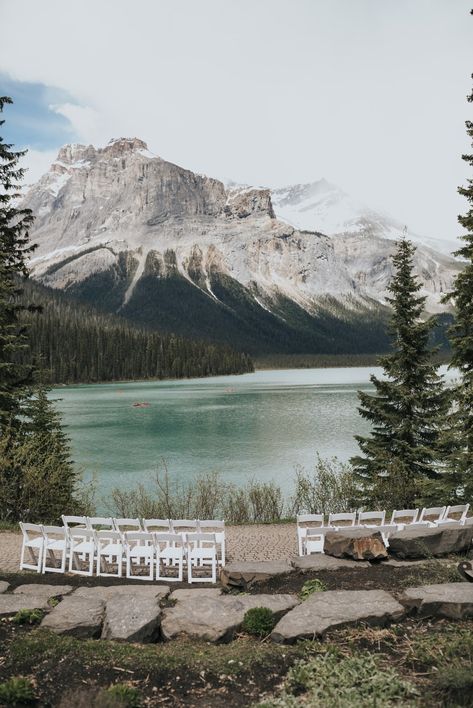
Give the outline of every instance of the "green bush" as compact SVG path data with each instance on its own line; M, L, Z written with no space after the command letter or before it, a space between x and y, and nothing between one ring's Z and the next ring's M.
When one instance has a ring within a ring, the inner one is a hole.
M36 701L32 682L23 677L13 677L8 680L0 684L0 704L8 706L12 706L30 704Z
M314 471L310 472L301 467L296 468L295 490L291 498L291 506L294 514L303 513L331 513L354 511L358 508L358 492L352 468L347 464L342 463L335 457L331 459L325 459L317 455Z
M15 615L12 620L15 624L22 625L26 624L31 625L39 624L44 616L44 611L38 608L33 609L22 609L18 611Z
M110 687L106 690L107 698L111 698L114 702L114 705L126 708L139 708L142 704L140 691L134 687L124 683L117 683Z
M260 637L265 637L269 635L274 627L275 623L275 618L273 613L270 609L262 607L256 607L248 610L245 614L242 627L245 632L252 635Z
M316 578L316 579L306 581L303 585L299 594L302 600L304 600L314 593L323 592L327 590L326 584L322 581Z

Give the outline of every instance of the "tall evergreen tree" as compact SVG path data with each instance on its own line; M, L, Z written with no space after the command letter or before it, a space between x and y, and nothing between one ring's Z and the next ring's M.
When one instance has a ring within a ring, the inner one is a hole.
M450 330L450 339L453 353L450 365L459 371L458 383L453 390L455 405L454 419L456 439L459 443L451 458L450 475L450 486L452 499L460 497L473 501L473 179L469 178L466 186L458 189L459 193L467 199L470 207L465 214L458 217L459 222L466 232L462 237L464 244L455 254L464 260L464 269L456 276L452 292L446 297L453 301L455 309L455 320ZM466 121L467 132L473 143L473 121ZM462 155L464 161L473 167L473 153ZM473 102L473 92L467 97L469 102Z
M440 478L439 465L443 423L449 406L449 395L431 359L432 352L429 347L429 336L433 323L422 319L425 298L418 295L421 286L413 273L413 256L415 249L411 242L403 238L398 244L393 260L395 272L388 289L391 295L387 300L393 309L389 327L394 351L380 359L386 378L370 377L376 391L375 395L360 391L358 395L361 402L360 414L373 425L370 437L355 436L363 454L351 459L362 491L363 503L374 503L396 507L406 507L421 499L436 495L436 484Z
M31 368L18 363L16 356L19 350L28 346L24 327L20 321L20 312L26 307L18 301L22 290L19 286L20 279L27 276L27 257L35 248L28 242L28 229L32 222L33 218L30 210L15 208L15 201L19 196L19 184L25 171L17 166L24 152L13 150L13 146L4 142L0 135L0 320L0 434L9 426L15 422L23 388L30 380ZM0 97L0 114L4 105L13 103L9 97ZM5 120L0 120L0 127L4 124Z

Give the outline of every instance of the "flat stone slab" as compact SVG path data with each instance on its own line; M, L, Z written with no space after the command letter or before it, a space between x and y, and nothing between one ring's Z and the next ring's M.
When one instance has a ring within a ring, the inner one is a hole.
M87 597L76 597L74 594L66 597L41 621L41 626L61 635L68 635L80 638L92 638L100 636L105 610L105 604L103 600L99 598Z
M31 595L2 594L0 597L0 617L15 614L20 610L25 609L30 610L38 608L41 609L49 609L48 598L44 595L37 596Z
M469 547L473 539L473 526L469 525L465 526L453 522L451 524L434 528L409 526L389 537L389 550L391 554L401 558L425 558L463 551Z
M124 584L122 585L101 586L89 587L81 587L74 591L73 597L80 598L85 598L100 599L103 601L107 601L118 596L134 596L142 598L148 597L161 599L167 596L170 591L169 587L161 585L151 585L139 586L131 584Z
M324 553L339 558L351 558L357 561L366 560L380 560L387 557L388 555L381 533L373 529L353 529L347 528L336 531L331 531L326 533L324 539Z
M457 582L453 583L437 584L405 589L400 601L409 609L415 608L420 616L440 616L458 620L473 617L473 584L466 582Z
M44 595L48 598L67 595L73 591L73 587L69 585L34 584L25 584L16 588L13 592L14 594L27 595L33 595L37 596Z
M272 632L271 639L278 643L293 643L299 639L312 639L324 635L328 630L362 622L371 625L383 625L389 622L397 621L405 615L405 608L384 590L350 591L339 590L315 593L288 613L281 619Z
M177 601L183 601L191 599L196 602L200 602L201 598L206 597L217 597L221 596L222 592L221 588L197 588L193 589L189 588L190 589L177 589L171 592L170 599Z
M110 640L134 642L148 642L153 640L156 636L159 628L161 612L159 604L159 596L150 594L139 593L135 595L117 594L109 598L106 603L106 611L101 638Z
M357 569L365 569L370 567L369 561L358 561L340 558L321 553L302 556L298 557L291 562L295 569L305 571L334 570Z
M0 581L0 594L1 594L7 591L10 585L8 582L4 581Z
M235 562L228 564L221 570L220 579L223 585L246 589L252 585L259 582L263 582L273 577L288 574L294 572L294 568L289 561L282 560L280 561L265 561L253 562L249 561Z
M273 595L262 594L258 595L222 595L221 597L203 596L197 602L191 598L176 602L176 606L164 609L161 625L162 636L166 639L172 639L183 635L212 642L224 642L232 639L236 631L240 628L247 610L256 607L267 607L279 616L296 606L300 600L295 595L285 594Z

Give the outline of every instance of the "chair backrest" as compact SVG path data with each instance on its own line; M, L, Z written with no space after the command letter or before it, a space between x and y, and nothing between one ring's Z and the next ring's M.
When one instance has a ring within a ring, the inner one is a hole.
M162 545L169 546L170 544L174 547L182 547L184 544L184 540L182 534L168 533L155 533L154 536L157 545L160 546Z
M358 514L358 524L379 522L379 525L383 525L385 522L386 511L360 511Z
M299 526L302 526L310 528L310 525L316 525L320 527L324 525L324 514L301 514L296 517L298 527Z
M443 519L448 520L463 521L466 517L470 506L468 502L467 504L452 506L447 506Z
M329 515L328 524L340 526L344 525L349 526L354 526L356 519L356 511L351 513L330 513Z
M20 528L22 532L25 541L31 540L31 536L43 536L43 526L38 524L20 522Z
M68 529L75 526L79 526L84 528L88 527L88 520L86 516L80 516L62 515L61 518L65 527Z
M325 534L326 529L324 529L321 527L309 527L308 529L307 527L306 537L315 536L324 536Z
M143 545L151 543L154 544L155 540L155 536L152 532L144 531L126 531L123 535L127 543L132 543L136 544Z
M197 520L197 528L199 532L205 532L206 529L218 529L221 531L225 531L225 522L222 520Z
M419 516L418 521L440 521L444 516L446 509L445 505L441 507L434 507L426 508L424 507L421 511Z
M190 533L186 534L186 540L187 544L191 545L204 543L207 544L216 544L216 538L215 534L209 533L202 533L196 532L198 533Z
M49 536L57 537L62 539L66 539L66 529L67 528L53 525L43 525L42 528L43 535L46 537L51 537Z
M114 518L113 522L115 530L124 532L130 530L142 531L142 527L141 522L139 518Z
M197 520L181 519L175 520L170 520L171 524L171 528L172 532L176 532L179 530L181 533L186 531L186 529L193 529L198 530L198 524Z
M151 532L163 529L162 533L170 532L171 524L169 519L143 519L142 523L145 531Z
M84 541L94 541L95 543L96 537L96 533L95 529L88 529L76 527L68 529L68 535L71 540L77 539L81 539Z
M100 530L95 530L95 535L97 540L106 542L107 541L118 541L119 543L123 542L123 534L119 531L104 529Z
M87 517L87 523L88 527L93 529L100 527L104 528L109 528L110 530L114 530L113 518L109 517Z
M393 510L391 518L391 524L396 523L402 523L406 524L413 523L417 520L419 509L415 509Z

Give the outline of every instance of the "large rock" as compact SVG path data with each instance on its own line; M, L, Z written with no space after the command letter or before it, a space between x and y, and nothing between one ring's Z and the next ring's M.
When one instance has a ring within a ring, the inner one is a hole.
M444 555L463 551L469 548L473 538L473 526L469 525L465 526L455 523L434 528L408 526L391 536L389 540L390 548L390 553L401 558L425 558Z
M172 601L192 600L199 602L202 597L219 597L222 593L222 588L181 588L171 592L170 599Z
M280 615L296 606L300 600L294 595L287 594L271 595L230 595L218 597L206 595L197 596L197 590L195 596L177 602L175 606L164 609L161 625L162 636L166 639L173 639L182 635L214 642L230 641L243 622L244 616L248 609L256 607L267 607L276 615Z
M48 598L43 595L37 596L31 595L0 594L0 617L15 614L20 610L25 609L30 610L37 609L48 609Z
M80 638L92 638L100 636L105 610L105 604L103 600L99 598L87 597L78 597L72 595L64 598L42 621L41 626L61 635L69 635Z
M135 642L148 642L153 640L157 635L160 622L161 611L158 597L148 594L138 594L134 595L117 594L109 598L106 603L106 612L101 638L105 639Z
M273 577L284 575L294 572L294 568L289 561L282 560L280 561L257 561L253 562L247 561L229 563L221 570L220 577L221 582L225 586L237 587L245 590L256 583L265 581Z
M0 581L0 594L4 593L7 591L9 587L9 583L5 581Z
M388 554L381 533L378 531L362 529L346 529L326 533L324 543L324 553L339 558L352 558L355 560L379 560L387 558Z
M160 600L167 596L170 591L169 587L162 585L150 585L139 586L131 584L126 584L122 585L101 586L89 587L80 587L73 593L73 597L99 599L103 601L107 601L118 596L133 596L143 598L155 598Z
M298 570L305 572L310 571L340 570L351 569L365 569L370 567L369 561L356 561L342 558L338 558L321 553L317 553L298 557L292 561L292 565Z
M39 596L43 595L48 598L68 595L73 589L73 587L69 585L56 585L35 583L33 584L25 584L18 587L14 590L14 594Z
M384 590L354 591L337 590L313 594L307 599L283 617L275 627L271 636L272 640L279 643L292 643L299 639L313 639L322 635L328 630L361 622L373 625L381 625L401 619L405 613L405 608Z
M452 583L436 584L406 589L400 600L409 610L415 608L420 616L440 616L455 619L465 619L473 617L473 585L466 582L456 582Z

